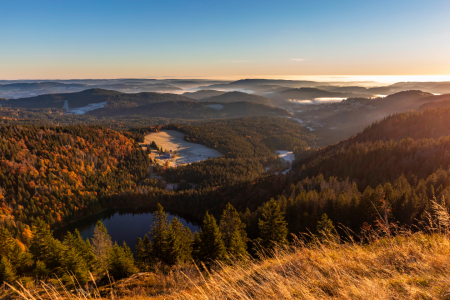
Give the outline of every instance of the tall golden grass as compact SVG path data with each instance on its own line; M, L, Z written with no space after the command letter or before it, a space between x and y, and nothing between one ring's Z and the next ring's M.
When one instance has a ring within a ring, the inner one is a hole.
M218 263L216 268L208 272L178 272L177 278L184 283L183 288L169 288L160 296L150 296L145 292L121 297L117 296L120 289L126 289L132 286L133 282L118 284L115 289L116 293L110 292L104 299L171 299L176 300L189 299L450 299L450 216L445 208L433 201L434 214L430 215L430 223L421 231L415 233L398 229L381 216L376 229L366 229L366 241L358 242L350 240L343 242L336 238L323 240L317 238L307 241L297 238L291 247L277 249L261 260L236 261L232 263ZM85 299L85 297L65 291L53 294L47 292L46 299ZM16 291L25 299L45 299L33 297L33 292L23 288ZM48 291L57 290L52 287L47 287ZM99 294L91 296L101 299Z

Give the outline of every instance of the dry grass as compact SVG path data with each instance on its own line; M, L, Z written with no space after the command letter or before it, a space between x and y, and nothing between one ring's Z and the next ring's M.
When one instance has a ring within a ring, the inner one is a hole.
M104 299L171 299L175 300L186 299L450 299L450 242L448 213L442 213L444 208L435 205L434 223L430 222L427 233L397 232L395 236L391 234L391 224L380 222L380 227L376 230L370 230L366 236L371 240L365 243L359 243L351 241L343 243L336 240L321 241L317 239L306 244L303 240L298 240L289 249L278 249L263 260L252 260L231 264L219 264L215 270L208 273L201 273L191 269L188 274L180 270L164 279L168 282L160 296L151 295L143 288L146 283L151 287L150 280L142 284L142 291L134 289L133 293L128 295L122 291L133 291L132 287L136 285L137 279L129 279L113 286ZM64 293L51 299L85 299ZM153 287L163 281L152 280ZM24 295L23 299L38 299Z
M313 245L298 245L288 251L278 250L272 257L259 262L255 261L239 266L223 266L200 285L176 294L171 295L170 299L450 299L450 240L446 236L439 234L428 235L416 234L406 237L399 237L375 241L367 245L361 245L353 243L341 244L329 243L325 244L317 243Z

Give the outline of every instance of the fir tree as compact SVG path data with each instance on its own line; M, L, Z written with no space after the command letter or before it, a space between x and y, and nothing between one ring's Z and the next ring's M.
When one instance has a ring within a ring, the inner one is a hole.
M45 263L48 268L52 270L60 266L64 258L63 255L63 247L61 242L53 238L52 231L48 227L46 223L40 219L38 219L33 223L32 230L32 235L33 237L31 242L30 251L36 260L40 260Z
M138 236L137 241L135 248L136 264L139 268L141 270L145 269L144 268L144 262L146 258L144 246L142 239L139 237Z
M107 232L107 230L101 221L97 221L92 240L92 244L94 248L94 253L98 260L102 270L106 270L108 267L108 252L112 247L112 243L111 238Z
M50 272L47 268L44 262L37 260L35 264L35 268L34 268L33 272L37 278L43 278L47 277Z
M216 260L224 260L227 256L225 247L222 238L220 230L218 226L214 217L207 212L204 218L203 223L202 229L196 237L195 246L196 244L195 257L199 260L209 264Z
M134 260L133 255L129 247L128 247L124 241L122 248L116 242L114 245L109 251L108 255L108 259L109 273L115 278L113 279L118 279L130 276L138 271L134 264Z
M221 217L220 224L220 232L221 232L224 244L228 252L233 256L238 258L242 258L246 257L247 253L247 244L246 246L247 235L245 229L245 224L240 220L239 214L233 206L229 203L228 203Z
M64 253L64 259L62 263L63 270L67 274L73 275L80 284L83 284L89 281L89 269L85 261L82 256L75 247L65 246Z
M0 228L0 255L3 256L9 257L10 253L10 247L13 239L10 232L5 228Z
M231 238L230 244L228 250L229 253L234 257L241 260L245 259L248 255L247 251L246 250L247 246L245 241L242 239L242 235L236 229L233 234Z
M181 223L175 216L170 223L168 229L168 247L166 263L169 265L173 265L186 262L186 261L191 259L192 248L192 232Z
M13 240L13 241L10 248L10 253L9 258L11 262L17 271L18 274L22 274L26 272L30 271L33 265L33 258L31 254L26 247L24 250L17 240Z
M152 254L155 260L163 261L165 260L165 256L167 249L167 240L168 226L167 215L164 211L163 207L158 203L156 211L153 214L153 223L151 227L150 235L152 239Z
M32 239L30 247L30 251L37 260L46 261L46 257L50 250L50 239L53 237L47 227L46 223L40 219L37 219L32 226Z
M284 216L277 201L272 199L263 206L262 216L262 220L260 218L258 224L260 232L260 237L258 241L263 248L269 250L274 248L277 244L282 245L287 244L287 235L288 233L287 224L284 219Z
M80 255L81 255L83 259L86 263L90 271L94 271L97 267L98 262L96 257L94 253L94 247L90 243L88 239L85 242L82 238L77 228L72 235L69 231L66 235L64 239L64 245L75 248Z
M32 255L28 252L26 248L24 250L16 239L12 238L11 233L4 228L0 228L0 256L6 257L14 267L18 274L21 274L25 272L29 271L33 264Z
M7 283L13 283L16 279L17 278L15 269L14 268L11 263L6 257L2 256L0 260L0 283L6 282Z
M332 221L329 219L326 213L322 214L322 215L320 220L318 220L316 228L317 231L324 240L330 240L336 238L336 231Z
M137 239L136 249L135 251L136 259L136 263L138 267L141 271L149 271L153 263L152 254L152 244L146 233L143 240L140 238Z

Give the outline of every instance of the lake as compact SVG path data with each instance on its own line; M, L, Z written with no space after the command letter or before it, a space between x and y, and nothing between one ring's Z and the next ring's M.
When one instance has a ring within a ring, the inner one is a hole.
M93 237L94 229L98 219L104 224L114 243L116 241L121 246L124 240L134 253L136 243L138 236L142 238L150 231L150 227L153 221L153 214L154 210L145 208L127 208L125 209L109 209L79 220L59 229L54 232L55 237L61 240L67 232L74 232L77 228L84 239L88 238L91 239ZM192 232L200 231L201 225L198 221L188 216L167 212L169 221L176 217L180 220L182 224L190 228Z

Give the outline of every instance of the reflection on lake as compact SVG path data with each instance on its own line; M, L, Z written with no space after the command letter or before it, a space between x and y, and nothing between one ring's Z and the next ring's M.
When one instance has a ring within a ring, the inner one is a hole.
M136 242L138 237L142 238L150 231L150 227L153 222L153 214L154 210L143 208L128 208L126 209L110 209L82 219L66 226L55 231L55 237L61 240L68 231L73 232L78 229L83 239L89 238L90 240L93 236L94 230L97 221L100 220L105 226L114 243L116 241L120 246L124 240L134 253ZM193 232L200 231L200 225L198 221L184 215L167 213L169 222L175 217L179 219L183 225L187 226Z

